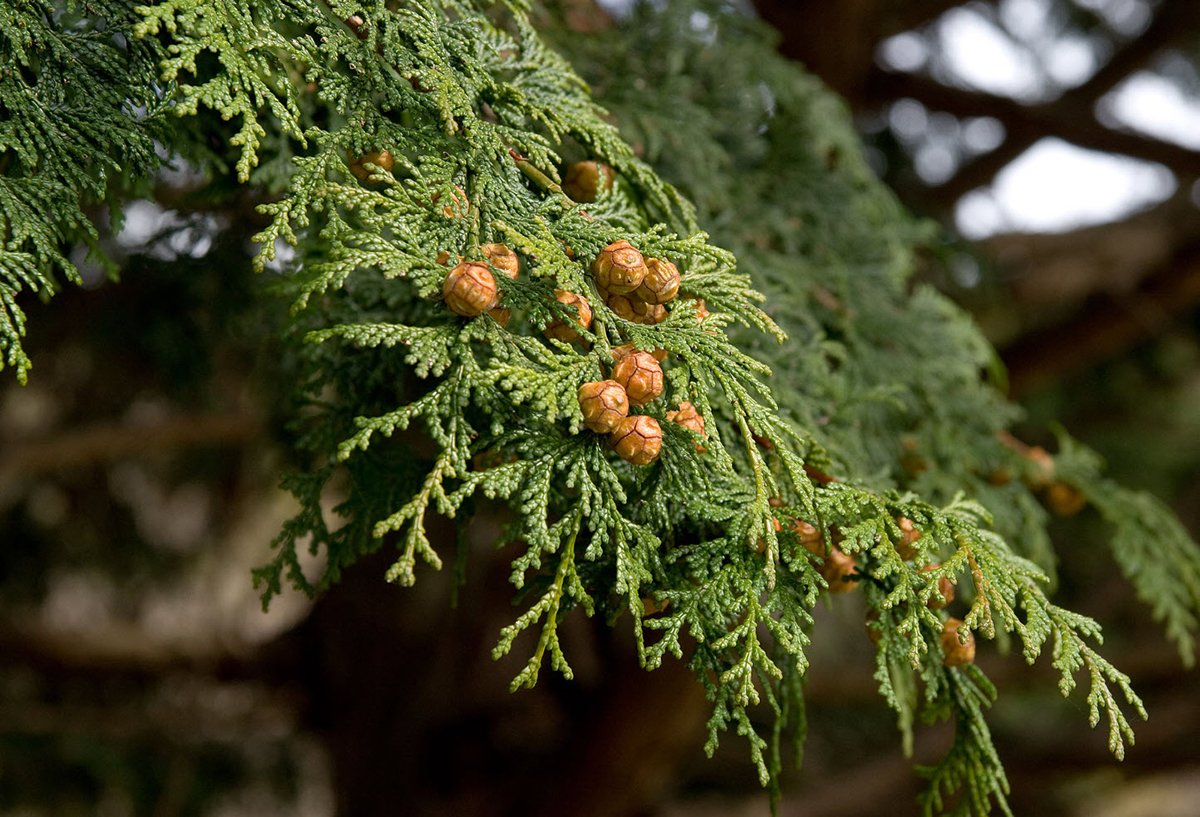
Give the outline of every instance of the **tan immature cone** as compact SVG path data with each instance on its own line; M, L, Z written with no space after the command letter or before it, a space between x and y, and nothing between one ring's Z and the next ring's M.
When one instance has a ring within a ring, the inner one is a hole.
M901 539L896 545L896 550L903 560L910 560L916 557L918 551L915 547L915 543L924 534L915 525L913 521L902 515L895 520L901 532Z
M857 566L855 560L837 547L831 547L829 554L825 558L824 563L820 566L819 571L828 584L830 593L838 593L849 592L855 589L858 583L850 578L857 573Z
M824 536L819 528L801 519L795 519L790 529L796 536L800 544L807 550L817 556L825 556L825 549Z
M496 307L499 300L499 294L495 278L486 264L478 262L463 262L454 267L447 276L443 285L443 296L448 307L457 314L468 317L475 317Z
M481 251L488 261L498 270L512 280L516 280L519 274L520 264L517 254L504 243L489 243L481 246Z
M613 294L629 294L639 287L647 272L645 260L641 252L624 240L620 240L606 246L592 264L592 271L599 286Z
M657 459L660 453L662 444L662 429L654 418L644 415L637 415L623 418L609 437L610 444L621 458L634 465L646 465Z
M556 301L566 306L574 308L578 316L576 322L568 323L556 319L542 331L548 337L553 338L569 343L579 339L578 328L587 329L592 325L593 312L587 300L582 296L566 290L555 290Z
M1035 489L1043 488L1054 481L1056 468L1054 458L1043 448L1039 446L1031 446L1021 453L1033 466L1025 473L1024 477L1028 486Z
M621 421L627 417L629 410L629 401L623 386L612 380L602 380L583 384L578 391L578 399L585 426L596 433L607 434L613 432Z
M959 630L963 623L960 619L950 618L944 623L940 641L944 657L943 664L947 667L954 667L973 662L975 655L975 640L972 632L967 631L965 641L960 641Z
M1011 482L1013 476L1011 470L1004 466L1000 466L991 470L987 475L987 480L991 485L998 486L1002 486Z
M1046 488L1043 495L1046 506L1055 514L1061 517L1070 517L1080 512L1087 505L1087 500L1079 490L1060 481L1055 481Z
M660 304L648 304L645 314L640 322L645 324L652 325L660 323L666 319L668 315L666 308Z
M666 419L689 430L702 437L706 437L704 418L689 401L681 401L677 410L667 411ZM695 443L696 452L702 453L707 449L699 443Z
M567 168L562 186L563 192L575 202L587 203L594 202L601 190L607 191L612 189L614 177L612 168L604 164L593 161L571 163Z
M365 27L365 21L360 15L354 14L344 20L345 24L352 29L358 39L365 40L370 36Z
M664 386L663 373L658 361L649 353L641 351L635 351L620 357L612 368L612 379L619 383L626 391L632 405L640 406L652 401L662 394Z
M632 294L615 294L601 290L605 303L616 315L624 320L636 323L641 323L647 306Z
M636 291L636 295L648 304L666 304L677 296L680 285L680 274L675 264L666 259L650 258L645 261L647 272Z
M610 351L615 361L616 360L636 350L631 344L623 344L619 346L613 347ZM661 365L668 358L668 352L662 348L655 348L649 352Z
M953 582L947 577L942 576L938 581L938 587L939 595L931 598L928 603L929 609L942 609L949 605L955 598L955 588ZM937 563L933 563L922 568L922 572L932 572L936 570L941 566Z
M470 203L465 191L457 185L454 185L451 194L451 202L442 207L442 213L446 218L455 219L466 215L470 209ZM431 202L435 204L440 200L440 193L434 193L431 198Z
M351 158L350 167L352 174L362 182L369 182L373 171L367 168L365 164L369 163L389 172L394 168L394 159L391 153L386 150L368 152L360 156Z
M756 541L754 547L754 552L761 554L765 552L766 548L766 539L760 536ZM782 525L777 518L772 518L772 525L776 535L782 531Z
M652 304L647 304L633 293L625 294L616 294L608 293L605 298L606 305L622 319L638 324L651 325L659 323L667 317L667 311L662 305Z
M643 616L648 617L666 611L670 606L670 599L657 600L650 596L646 596L642 598L643 606Z

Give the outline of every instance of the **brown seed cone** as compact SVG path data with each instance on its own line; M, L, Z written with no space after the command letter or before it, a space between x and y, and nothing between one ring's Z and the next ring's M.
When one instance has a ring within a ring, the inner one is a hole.
M702 321L711 315L711 313L708 309L704 300L699 298L696 302L696 312L698 321Z
M943 664L948 667L954 667L973 662L975 655L975 640L973 634L967 630L965 642L959 640L959 629L963 623L960 619L950 618L944 623L940 641L941 647L944 655Z
M478 452L472 456L472 469L478 472L486 470L517 461L516 455L510 452L504 452L495 448L490 448Z
M366 29L364 20L359 14L354 14L344 20L345 24L352 29L358 39L363 40L367 39L369 35Z
M642 282L647 272L645 260L642 254L627 241L621 240L607 245L592 264L592 271L599 286L612 294L625 294L633 292Z
M463 262L454 267L446 277L443 287L443 296L448 307L459 315L474 317L482 314L497 306L499 299L499 292L493 275L486 264L477 262Z
M1045 490L1043 496L1046 505L1053 513L1061 517L1069 517L1078 513L1086 506L1087 501L1081 492L1077 489L1060 481L1054 481Z
M615 430L620 422L627 417L629 410L629 401L623 386L612 380L602 380L583 384L578 391L578 398L585 426L596 433L607 434Z
M610 351L615 361L635 350L632 344L623 344L616 347L612 347ZM665 349L657 348L650 351L650 353L661 365L667 358L669 353Z
M670 605L670 599L655 600L652 596L646 596L642 598L643 606L643 617L648 617L666 611Z
M391 172L394 166L394 158L390 152L386 150L368 152L358 157L350 157L350 169L353 175L364 183L369 182L373 171L367 168L365 164L369 163L385 170Z
M641 406L655 399L662 394L664 386L662 369L651 354L641 351L635 351L621 357L613 366L611 377L625 389L632 405Z
M764 553L766 549L766 542L763 537L759 537L755 542L754 551L760 554ZM782 531L782 525L777 518L772 518L772 524L774 529L777 534Z
M666 319L668 315L666 308L660 304L648 304L645 314L639 322L649 325L654 325L660 323Z
M454 219L465 216L470 210L470 203L465 191L457 185L454 185L451 195L451 201L442 207L442 213L447 218ZM431 202L435 204L440 200L440 193L434 193L431 198Z
M488 314L502 327L507 327L511 319L512 313L509 309L501 307L497 307L490 310Z
M955 598L955 588L953 582L947 577L941 577L938 582L939 595L930 599L927 606L931 609L942 609L949 605ZM931 572L939 568L941 564L933 563L922 568L922 572Z
M923 534L909 518L901 516L895 520L901 532L900 541L896 543L896 550L903 560L909 560L914 559L918 552L914 544Z
M680 284L680 274L675 264L668 260L654 258L650 258L645 261L647 272L635 293L648 304L666 304L677 296Z
M1054 481L1056 468L1053 456L1040 446L1032 446L1022 453L1032 466L1024 476L1027 485L1032 488L1037 489L1043 488Z
M614 294L610 292L604 298L605 303L616 315L624 320L636 323L642 323L647 309L647 305L631 293L627 294Z
M571 164L567 167L562 186L563 192L575 202L588 203L595 201L601 190L611 190L615 174L610 166L592 161L585 161Z
M796 535L799 542L805 549L817 556L825 556L825 546L823 533L819 528L801 519L795 519L791 527L792 532Z
M646 465L657 459L661 450L662 442L661 428L654 418L644 415L636 415L623 418L609 437L610 444L621 458L634 465Z
M516 280L519 274L520 264L517 254L503 243L489 243L481 246L481 251L492 266L511 279Z
M699 413L693 404L688 401L681 401L677 410L668 411L666 417L668 421L673 422L689 430L702 437L706 437L704 417ZM695 443L696 452L702 453L707 449L699 443Z
M910 436L903 436L900 441L901 448L903 452L898 462L908 475L915 476L929 470L930 464L928 460L919 453L920 444L916 439Z
M832 547L824 562L819 568L819 572L829 585L829 592L834 593L850 592L857 587L857 582L850 579L857 573L857 566L855 560L837 547Z
M570 323L556 320L547 325L543 331L545 336L569 343L579 339L578 328L589 329L592 323L593 313L589 303L583 296L566 290L555 290L556 301L566 306L574 308L578 316L577 320Z
M987 480L991 485L998 486L1002 486L1011 482L1013 476L1011 470L1004 466L1000 466L990 471L987 476Z

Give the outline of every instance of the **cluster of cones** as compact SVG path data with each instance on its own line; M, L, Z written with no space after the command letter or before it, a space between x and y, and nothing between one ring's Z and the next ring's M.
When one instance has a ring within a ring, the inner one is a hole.
M579 389L578 398L585 426L593 432L608 435L610 444L621 458L635 465L647 465L658 458L662 445L662 430L658 420L648 415L629 415L631 406L640 407L658 398L664 390L663 372L658 360L651 353L624 346L613 350L615 358L609 379L584 383ZM682 401L677 410L666 412L668 421L674 422L701 437L705 436L704 418L689 401ZM703 447L696 442L697 449L703 452Z

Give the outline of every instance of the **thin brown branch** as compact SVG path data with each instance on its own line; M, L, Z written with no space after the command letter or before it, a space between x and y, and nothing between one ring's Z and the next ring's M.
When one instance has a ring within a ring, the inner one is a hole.
M949 10L962 5L962 0L909 0L905 2L894 3L883 15L880 30L880 41L890 36L921 27L933 21ZM986 0L989 4L994 5L994 0Z
M948 86L930 78L879 71L873 77L872 91L878 101L884 101L906 96L914 98L930 109L948 112L960 117L992 117L1001 121L1006 129L1006 140L1000 148L964 165L957 175L935 189L939 197L949 203L962 194L991 180L992 176L1027 147L1043 137L1056 136L1080 147L1126 155L1163 164L1182 175L1200 175L1200 152L1134 133L1110 129L1096 121L1090 94L1068 95L1052 103L1026 106L1008 97Z
M111 623L84 630L51 627L36 621L8 622L0 625L0 664L17 663L65 673L89 672L104 673L112 672L136 675L155 675L169 671L182 670L210 672L219 666L245 661L245 656L235 656L226 644L217 639L172 640L153 637L139 626Z
M1145 32L1117 49L1112 58L1082 85L1049 102L1036 105L1024 105L1008 97L947 86L928 77L894 73L875 67L868 80L868 97L878 105L908 95L930 108L963 117L991 116L1000 120L1006 129L1005 143L999 148L965 163L954 177L936 188L937 196L948 205L964 193L988 183L1009 162L1042 137L1056 136L1081 147L1122 154L1164 164L1181 174L1193 176L1200 167L1200 153L1148 137L1107 128L1095 119L1095 102L1163 50L1193 37L1200 28L1200 4L1187 0L1166 0Z
M181 416L150 425L134 424L106 425L63 433L48 439L23 442L9 448L0 459L0 485L12 479L61 468L74 468L98 462L106 462L126 457L192 446L242 444L261 436L263 428L259 417L245 413Z
M1054 382L1063 376L1114 356L1136 343L1161 332L1168 322L1200 304L1200 245L1194 245L1175 257L1167 268L1148 278L1140 288L1119 298L1107 298L1096 301L1077 318L1044 331L1026 336L1001 351L1009 370L1010 393L1018 397Z

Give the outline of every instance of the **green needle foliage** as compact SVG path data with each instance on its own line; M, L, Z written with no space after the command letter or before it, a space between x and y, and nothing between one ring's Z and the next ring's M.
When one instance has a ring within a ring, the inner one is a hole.
M284 364L295 388L290 406L298 468L284 480L302 506L276 539L276 557L255 573L266 602L290 583L311 594L330 587L361 556L387 546L397 553L386 579L408 586L448 556L426 527L432 514L467 522L476 509L502 502L513 514L500 543L516 547L511 577L524 611L498 634L495 657L520 649L530 656L511 687L533 687L545 667L572 676L557 630L566 615L601 615L632 630L648 671L672 657L690 664L710 698L709 752L729 728L745 738L764 786L778 781L783 735L804 738L803 680L815 607L829 591L860 590L877 647L876 680L909 748L917 721L954 720L955 744L928 775L924 812L979 815L1006 808L1007 783L983 716L996 691L974 665L947 666L943 584L954 584L965 611L959 633L1015 644L1031 664L1048 647L1064 696L1084 677L1092 725L1105 718L1114 755L1134 739L1126 711L1146 715L1127 678L1098 653L1099 625L1049 601L1054 560L1038 495L1090 502L1113 524L1116 559L1190 662L1200 609L1200 551L1159 503L1104 481L1091 454L1064 439L1058 461L1005 435L1018 413L994 385L995 355L963 312L913 277L927 228L910 220L868 171L841 105L799 68L773 56L771 36L729 4L686 0L638 7L619 27L586 36L569 33L555 8L464 0L401 2L164 0L137 7L113 1L59 5L29 0L1 11L0 125L3 339L7 360L25 377L17 290L47 291L75 271L62 248L98 237L88 204L106 201L115 213L165 154L217 176L231 169L268 219L257 258L294 305ZM656 461L633 466L584 425L578 387L609 377L617 347L665 351L665 394L634 410L658 421L664 439ZM620 239L682 270L681 293L658 324L633 323L608 306L590 268L605 247ZM458 259L483 263L488 243L510 246L522 259L518 278L492 269L502 309L462 318L443 302L443 282ZM597 160L614 170L615 183L588 202L573 201L561 186L566 162ZM573 343L542 335L547 325L576 317L555 292L583 295L595 314ZM667 415L686 400L704 420L702 436ZM302 548L323 555L323 573L311 581L300 568Z
M17 0L0 6L0 367L11 366L23 384L32 363L20 344L25 331L25 315L16 299L22 291L48 296L58 288L61 279L79 283L78 269L66 253L79 243L99 261L106 261L97 246L96 206L108 202L110 218L119 222L121 198L151 178L159 163L153 141L163 133L165 110L162 88L154 81L161 52L158 42L133 39L128 35L137 18L129 4L104 0L66 4L66 8L35 0Z

